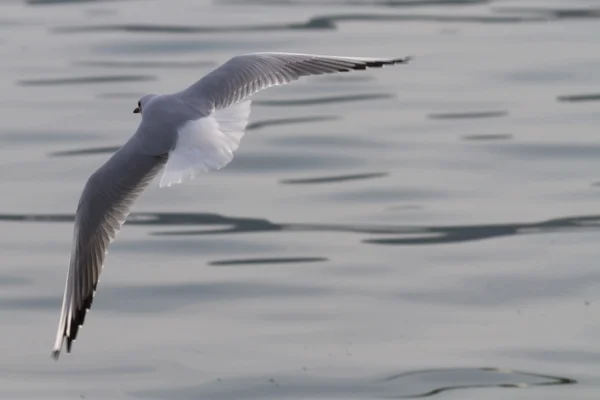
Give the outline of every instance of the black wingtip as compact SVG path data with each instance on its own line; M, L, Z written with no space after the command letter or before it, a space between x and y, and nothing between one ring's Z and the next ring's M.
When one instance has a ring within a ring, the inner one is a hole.
M414 58L414 56L407 56L403 58L394 59L392 60L393 64L398 64L407 63L413 60Z
M405 64L412 60L414 56L406 56L408 57L393 59L383 59L363 62L359 62L355 63L352 67L353 70L364 70L368 68L381 68L387 65Z
M71 352L72 345L76 338L81 327L83 326L87 312L91 307L93 300L93 291L84 301L81 309L77 311L71 321L71 328L69 332L65 337L66 341L66 348L67 354Z
M60 354L60 350L53 350L51 355L54 360L57 361L58 361Z

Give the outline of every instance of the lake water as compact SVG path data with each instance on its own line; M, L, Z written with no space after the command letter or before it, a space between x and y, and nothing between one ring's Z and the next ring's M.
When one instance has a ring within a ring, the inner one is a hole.
M0 2L0 256L0 399L359 399L436 397L450 399L597 399L600 393L600 47L600 1L469 0L203 0L121 1L11 0ZM224 169L165 190L155 181L141 198L109 253L94 305L71 352L54 363L51 355L71 245L73 214L86 178L136 130L140 116L131 114L141 94L179 91L233 55L255 51L282 51L361 56L415 56L412 63L378 70L306 79L255 95L249 129L233 162Z

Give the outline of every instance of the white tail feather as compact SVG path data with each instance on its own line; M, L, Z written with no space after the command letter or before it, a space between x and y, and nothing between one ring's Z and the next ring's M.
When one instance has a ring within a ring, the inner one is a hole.
M66 330L68 332L71 317L72 301L71 291L70 284L71 275L70 270L67 275L61 310L61 312L58 329L52 353L52 356L57 360L63 347L62 346L64 341L64 335Z
M175 147L171 152L160 181L160 187L170 186L194 178L199 172L207 172L212 169L220 169L229 163L233 158L233 152L238 148L249 118L251 100L246 100L220 110L216 110L208 116L195 120L188 121L178 131L178 139Z

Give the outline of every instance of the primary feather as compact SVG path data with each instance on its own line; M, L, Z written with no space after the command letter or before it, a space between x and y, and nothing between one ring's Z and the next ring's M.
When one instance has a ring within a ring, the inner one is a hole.
M193 178L197 173L221 168L231 161L244 133L250 115L250 101L245 99L255 93L271 86L289 83L303 76L360 70L408 62L409 58L386 59L345 57L287 53L254 53L234 57L183 91L169 95L147 95L140 100L142 120L134 136L88 179L80 198L75 216L74 235L57 334L52 354L57 360L65 341L69 353L92 302L110 242L116 237L137 198L164 166L160 186L168 186Z
M73 243L57 335L52 354L54 358L58 358L63 344L66 339L67 351L71 350L72 342L77 336L79 328L84 322L87 310L91 307L99 278L110 243L116 236L127 217L134 202L167 160L166 155L158 156L146 154L138 150L134 137L120 149L99 169L88 179L80 199L75 216Z

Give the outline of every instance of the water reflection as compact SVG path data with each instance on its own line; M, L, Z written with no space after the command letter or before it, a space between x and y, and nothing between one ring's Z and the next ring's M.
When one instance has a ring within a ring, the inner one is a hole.
M83 60L71 62L73 65L94 67L113 68L131 68L135 69L140 68L201 68L212 67L216 65L216 63L209 61L167 61L163 60L145 61L137 60L139 61L129 60L122 61L110 60Z
M350 6L367 6L404 7L411 8L433 6L456 6L477 5L490 3L490 0L319 0L312 0L311 4ZM223 3L234 4L244 4L249 3L263 5L299 5L304 4L304 0L219 0Z
M69 34L91 32L151 33L172 34L210 34L226 32L235 32L239 33L248 32L264 32L306 30L336 30L340 22L364 21L419 22L426 21L430 22L459 23L514 23L546 21L548 17L522 16L476 16L466 15L462 16L440 15L395 15L389 14L385 15L377 14L343 14L339 15L326 15L313 17L304 22L276 24L214 26L169 25L149 24L114 24L57 27L53 31L57 33L65 33Z
M496 368L462 369L440 369L419 371L415 371L394 375L384 379L382 382L403 381L414 379L424 382L432 380L438 381L446 381L448 385L434 388L426 392L411 395L391 396L385 398L408 399L430 397L445 392L453 390L475 389L480 388L523 388L535 386L549 386L577 384L576 380L569 378ZM465 375L472 379L478 383L464 384L459 383L463 380ZM473 379L478 375L478 379ZM463 375L463 379L459 378Z
M591 94L584 94L566 95L562 95L557 97L558 101L567 102L583 102L596 101L600 101L600 93L593 93Z
M2 397L122 397L193 399L373 399L434 397L584 397L597 390L592 379L576 386L574 379L484 368L413 371L417 365L463 365L481 356L523 369L523 364L557 372L557 375L583 371L592 377L600 358L590 341L599 274L594 272L594 237L600 220L595 210L600 184L595 175L600 149L593 134L598 103L597 3L587 0L493 2L492 0L210 0L159 1L25 0L0 5L0 39L7 61L1 65L8 84L2 99L6 112L0 141L5 148L7 180L0 225L4 227L4 268L0 272L0 311L7 334L32 345L3 347ZM285 199L303 192L300 200L272 202L272 192L258 193L252 207L231 209L231 216L204 212L192 187L175 208L165 198L143 208L152 212L132 214L127 224L139 226L113 250L136 261L122 272L123 279L103 284L98 312L111 313L88 334L119 336L134 313L142 312L143 331L156 331L141 341L114 340L114 354L80 352L59 365L45 365L63 288L51 291L46 278L51 275L62 285L62 267L68 255L51 235L58 229L72 229L73 213L55 214L70 189L46 180L53 171L44 171L39 182L17 182L22 173L35 176L40 166L30 160L57 150L51 156L80 158L44 160L60 172L89 165L84 157L103 159L123 143L105 131L119 128L99 114L82 115L66 98L97 100L104 111L118 110L122 100L138 101L143 80L168 82L198 79L198 70L214 67L213 60L254 50L314 49L380 56L376 49L422 53L420 67L390 75L384 86L371 86L385 78L374 73L326 77L282 100L257 102L272 118L251 123L247 130L290 128L285 135L266 134L225 171L233 184L250 185L257 176ZM535 221L499 221L491 216L498 199L489 196L508 177L523 206L557 218ZM218 359L190 354L197 369L185 380L169 364L187 361L173 347L186 353L204 345L203 326L234 332L215 339ZM187 269L205 268L198 280L171 281L162 270L149 271L143 259L174 256L192 260ZM296 339L320 351L333 350L354 334L362 342L362 356L329 360L326 354L295 351ZM516 307L531 307L531 316L554 311L550 318L564 329L544 339L544 345L534 335L547 318L506 320ZM467 181L475 215L482 217L448 223L444 210L459 210L465 197L454 195L455 184ZM516 254L518 266L492 246L473 246L474 241L511 237L523 254ZM353 118L332 125L335 115L310 115L304 118L290 118L295 108L305 107L310 114L338 114L332 106L351 106ZM554 249L550 266L547 252L537 252L541 233L551 233L562 244ZM411 341L411 331L420 338L408 344L415 352L400 355L388 351ZM471 167L493 157L486 180ZM403 270L417 257L422 269L433 274L410 274ZM398 92L406 106L403 113L392 104L381 104ZM222 382L206 383L207 371L221 368ZM546 390L506 391L504 388L567 385ZM381 316L360 320L362 309L372 301L374 313ZM184 320L194 306L204 311L199 322ZM249 306L246 319L227 318L227 313ZM265 199L273 208L263 214L250 213ZM394 267L394 253L406 253L407 259ZM33 201L53 189L52 202ZM266 344L269 349L253 361L250 356ZM39 241L35 252L30 251L30 233ZM406 172L409 185L393 185ZM201 327L197 342L188 328ZM329 81L346 80L346 90ZM235 332L255 332L243 340ZM453 335L462 339L461 346L453 346ZM311 302L336 306L304 307ZM401 356L396 368L382 371ZM51 96L59 89L61 102Z
M38 86L61 85L92 84L120 83L127 82L135 82L156 80L155 76L141 75L108 75L104 76L89 76L85 77L41 79L21 80L17 83L22 86Z
M261 120L249 123L246 128L246 131L250 131L257 130L274 126L316 122L334 120L338 118L334 116L321 116L311 116L291 118L284 118ZM111 154L118 150L120 146L104 146L102 147L95 147L69 150L59 151L51 153L48 155L61 157L70 156L90 155L103 154ZM136 94L134 98L140 98ZM130 93L126 95L129 97Z
M217 381L195 386L166 388L157 390L139 391L131 394L139 398L167 398L176 400L187 399L208 398L218 400L241 399L297 399L301 398L356 399L373 399L377 398L398 399L413 399L431 397L447 391L489 388L523 388L541 386L570 385L578 383L571 378L495 368L448 368L413 371L394 375L375 381L366 378L342 379L330 379L326 380L306 374L291 376L270 376L251 378L218 379Z
M501 353L505 356L514 357L520 359L525 359L540 361L548 363L564 365L566 367L571 364L576 364L594 366L600 364L600 352L591 349L567 348L561 349L546 347L531 349L523 347L522 348L506 349L502 349Z
M305 22L296 23L278 24L242 25L218 26L203 26L144 24L116 24L75 26L54 28L54 32L61 33L104 32L147 33L174 34L210 34L222 32L254 32L269 31L292 30L312 30L335 29L336 27L333 21L317 19L312 19Z
M486 24L507 24L545 22L552 19L579 18L597 18L596 10L583 10L579 13L574 10L567 10L550 12L546 10L539 10L539 12L522 12L525 10L516 10L509 15L486 15L408 14L389 14L363 13L349 14L317 15L303 22L283 23L270 23L251 25L217 25L213 26L128 23L93 25L63 26L52 29L57 33L112 32L145 34L150 33L171 34L178 35L228 33L288 31L307 30L337 30L339 23L359 21L372 22L435 22L465 24L469 23ZM375 5L392 7L411 4L388 0ZM29 2L31 3L46 4L51 1ZM469 5L481 2L469 1ZM509 10L501 10L507 14ZM459 4L456 0L453 4ZM368 5L374 5L370 1ZM66 0L55 0L55 2Z
M568 19L593 19L600 18L600 9L596 8L579 7L577 8L561 8L539 7L533 7L525 6L523 7L498 7L494 9L495 12L504 13L516 13L528 15L535 15L549 20Z
M466 135L462 137L463 140L470 141L491 141L504 140L508 140L513 138L513 134L476 134L472 135Z
M11 275L2 273L0 276L0 287L19 286L29 285L32 284L33 280L29 278L21 277L23 276Z
M230 266L253 265L289 264L294 263L310 263L327 261L329 259L322 257L281 257L279 258L264 258L242 259L218 260L210 262L209 265L214 266Z
M199 230L157 231L149 233L155 236L197 236L265 232L335 232L354 233L362 235L384 235L388 237L373 239L364 239L363 243L382 245L428 245L456 243L528 234L600 230L600 215L575 216L530 223L483 224L426 226L408 225L368 225L318 224L296 223L279 223L260 218L231 217L209 213L132 213L125 224L131 225L154 226L207 226L208 228ZM74 222L74 214L0 214L0 221L47 222Z
M472 112L450 113L444 113L430 114L427 116L431 119L464 119L487 118L491 118L502 117L508 115L508 111L485 111L483 112Z
M107 285L102 288L101 304L103 309L121 313L160 313L171 312L194 304L244 301L251 299L261 299L305 297L317 297L331 294L331 289L311 285L243 282L202 281L204 282L154 284L136 285ZM29 312L37 311L46 312L55 312L60 305L61 292L51 296L34 294L9 296L0 296L0 310L21 310Z
M323 97L304 99L294 99L286 100L282 99L274 100L258 100L253 102L252 104L268 106L280 106L284 107L291 106L300 106L326 104L350 102L370 100L387 99L394 98L394 95L383 93L370 93L366 94L347 95Z
M102 2L109 1L107 0L25 0L25 3L29 5L50 5L54 4L75 3L83 3Z
M280 183L285 184L324 184L335 183L358 180L370 179L388 176L390 174L383 172L379 172L375 173L364 173L358 174L340 175L334 176L316 177L300 179L285 179L280 181Z
M305 117L285 118L262 120L251 122L247 125L246 130L249 131L265 128L273 126L294 124L315 122L330 121L339 119L335 116L307 116Z
M105 147L97 147L81 149L61 151L51 153L50 156L72 156L85 155L104 154L106 153L111 154L118 150L120 146L107 146Z
M552 160L552 162L557 162L561 160L585 160L592 161L597 160L600 155L600 145L596 142L591 141L587 143L566 142L558 143L541 142L543 143L529 142L517 142L505 143L501 146L490 146L481 148L492 153L501 154L504 158L513 157L525 160L534 160L538 162L542 160Z
M136 101L145 95L147 93L137 92L107 92L103 93L99 93L96 98L103 99L127 99L136 100Z
M363 13L359 14L349 14L329 15L314 17L308 23L320 25L321 24L337 26L338 23L347 22L437 22L463 24L467 24L471 23L478 24L508 24L523 23L544 22L548 21L547 17L535 16L521 16L517 15L513 16L473 15L447 15L441 14L437 15L427 14L374 14Z
M72 132L61 130L54 131L46 129L38 131L34 130L22 130L3 130L0 135L0 142L5 146L29 144L28 145L40 144L44 145L46 144L69 143L96 140L102 136L92 132L86 132L84 136L79 132Z

